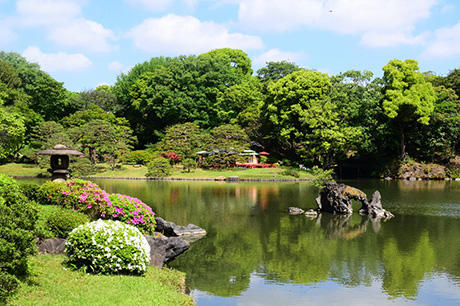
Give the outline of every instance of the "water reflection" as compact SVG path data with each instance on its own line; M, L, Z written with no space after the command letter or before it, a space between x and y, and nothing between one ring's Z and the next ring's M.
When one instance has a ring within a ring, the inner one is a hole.
M383 206L396 213L396 217L386 222L377 222L357 214L347 217L339 217L324 214L313 220L300 216L288 216L286 207L297 206L305 209L314 208L315 188L307 184L284 183L272 184L229 184L173 182L142 182L98 181L109 192L129 193L142 199L153 206L160 215L179 224L195 223L208 231L207 237L193 244L190 250L173 262L172 266L187 273L187 286L196 293L225 297L235 297L252 291L254 273L267 284L257 285L260 291L270 290L270 284L296 284L320 286L332 282L348 288L381 287L381 293L395 299L424 299L419 290L431 290L424 285L433 275L442 274L453 281L448 285L460 289L460 183L428 184L423 183L414 187L401 182L354 182L354 186L368 192L378 189L382 192ZM437 300L440 304L443 300L443 294L437 294Z

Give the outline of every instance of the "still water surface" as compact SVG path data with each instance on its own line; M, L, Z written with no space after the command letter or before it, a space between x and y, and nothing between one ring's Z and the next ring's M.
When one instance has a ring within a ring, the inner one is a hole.
M317 219L287 215L287 207L296 206L304 209L315 208L316 188L307 183L239 183L235 184L211 182L175 182L96 180L100 186L110 193L123 193L138 197L153 207L157 214L180 225L191 223L207 229L208 235L194 244L170 266L187 273L186 284L197 305L309 305L328 304L351 305L460 305L460 182L429 181L415 182L363 180L346 182L370 194L375 190L380 190L384 207L393 212L397 217L386 222L376 223L356 214L348 218L323 214Z

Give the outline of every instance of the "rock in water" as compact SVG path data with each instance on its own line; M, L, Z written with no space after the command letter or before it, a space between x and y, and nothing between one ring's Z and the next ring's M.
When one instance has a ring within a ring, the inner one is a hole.
M146 239L150 246L150 265L162 268L161 267L175 259L175 258L190 248L190 244L184 240L178 237L164 237L166 236L156 234L155 236L145 235Z
M367 201L363 201L363 205L359 211L360 215L368 215L374 218L376 218L381 219L381 218L385 219L394 217L394 215L390 212L383 209L381 202L381 196L379 191L375 191L372 196L371 202L369 204Z
M303 209L296 207L289 207L288 210L290 215L299 215L304 213L305 211Z
M165 220L160 217L155 217L156 223L156 228L155 230L159 232L168 237L187 236L196 235L201 236L206 235L206 230L203 229L197 226L192 224L188 224L187 226L181 226L174 224L176 223L170 222Z
M358 213L368 215L374 218L392 218L394 215L384 209L381 204L381 194L377 191L373 193L371 203L368 202L365 193L358 189L344 184L339 184L336 182L330 182L322 189L319 195L316 199L319 211L328 212L335 214L353 214L352 204L352 200L356 200L361 202L362 206Z

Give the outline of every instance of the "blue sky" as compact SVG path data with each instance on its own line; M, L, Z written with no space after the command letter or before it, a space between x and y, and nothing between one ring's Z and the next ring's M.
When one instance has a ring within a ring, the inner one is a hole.
M242 49L250 56L255 70L263 66L266 61L289 60L305 68L314 69L333 75L350 69L369 70L381 76L381 69L391 58L419 60L421 72L430 70L443 76L460 65L460 0L112 0L0 0L0 50L20 53L30 61L39 63L42 68L72 91L88 90L102 84L113 84L120 73L128 71L132 66L156 56L170 56L198 54L217 48L228 47Z

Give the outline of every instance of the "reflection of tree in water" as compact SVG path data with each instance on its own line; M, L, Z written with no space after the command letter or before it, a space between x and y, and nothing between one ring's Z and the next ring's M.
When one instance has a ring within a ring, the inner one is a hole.
M280 227L268 236L266 250L263 255L263 272L267 274L266 278L280 281L302 283L313 283L327 280L328 274L334 254L336 250L337 241L326 239L323 231L306 218L293 218L289 216L283 216L280 221Z
M122 182L122 186L110 191L124 193L139 197L147 203L151 204L159 215L179 224L195 223L208 231L207 237L193 244L191 249L170 265L187 273L186 280L188 288L201 290L216 295L226 296L239 295L248 288L251 272L265 273L265 279L284 282L314 283L331 279L347 286L370 285L381 278L384 292L394 297L412 297L417 295L419 283L427 273L442 272L460 280L460 218L400 215L385 223L372 223L355 214L348 219L325 214L314 220L299 216L288 216L286 212L288 206L298 206L304 209L313 208L316 192L300 184L230 184L200 183Z
M417 245L414 249L408 252L401 252L397 246L397 243L394 238L388 239L385 243L382 254L385 270L383 277L383 288L388 294L394 297L400 296L413 297L417 295L419 283L424 279L425 273L432 271L435 261L435 253L432 244L430 243L428 233L424 232L421 236Z

